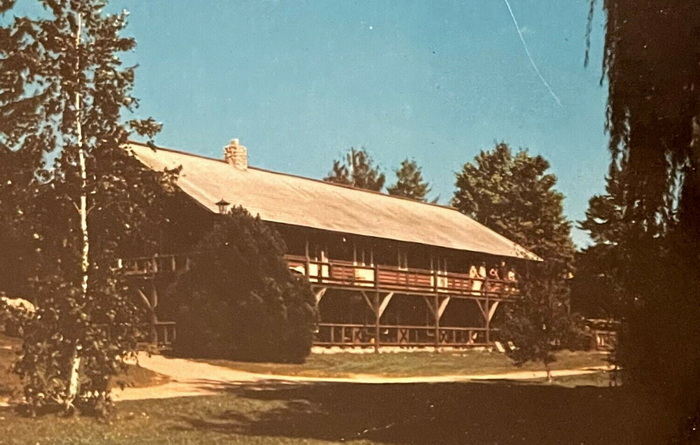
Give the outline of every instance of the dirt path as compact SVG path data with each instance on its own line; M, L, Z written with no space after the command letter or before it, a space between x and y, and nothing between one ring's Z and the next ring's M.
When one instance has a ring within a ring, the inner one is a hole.
M206 395L214 394L229 386L270 382L308 383L319 382L331 382L377 384L406 383L431 383L505 379L510 380L519 380L545 378L547 374L543 371L520 371L497 374L463 375L449 375L418 377L389 377L370 375L357 375L351 378L322 378L295 376L273 375L252 373L190 360L153 355L139 354L140 366L170 377L171 381L162 385L140 388L129 388L113 391L114 400L130 400L153 399ZM605 365L580 369L558 370L552 371L552 377L558 377L589 374L608 369Z

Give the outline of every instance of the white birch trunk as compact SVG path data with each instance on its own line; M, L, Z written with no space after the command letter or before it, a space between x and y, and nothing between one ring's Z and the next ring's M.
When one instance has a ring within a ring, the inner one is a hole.
M86 154L83 146L82 121L81 111L82 107L82 99L79 90L75 95L76 125L76 136L78 147L78 153L80 180L80 197L79 208L81 239L81 300L86 301L88 292L89 253L88 214L88 206L87 175ZM79 391L79 375L81 358L80 353L81 347L80 343L76 340L71 356L71 366L69 377L68 393L65 402L65 408L71 410ZM77 14L76 50L78 49L81 42L82 22L81 14ZM77 67L79 70L79 62Z

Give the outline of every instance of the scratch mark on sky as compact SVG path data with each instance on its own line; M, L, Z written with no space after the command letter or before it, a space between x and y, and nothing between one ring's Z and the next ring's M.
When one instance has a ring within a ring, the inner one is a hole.
M562 104L559 98L545 78L544 78L534 60L525 41L516 18L514 14L510 4L508 0L504 0L509 12L519 37L526 54L535 72L550 94L559 106L563 108Z

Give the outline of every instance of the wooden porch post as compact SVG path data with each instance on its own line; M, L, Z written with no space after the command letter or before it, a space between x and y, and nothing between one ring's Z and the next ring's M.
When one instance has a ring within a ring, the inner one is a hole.
M158 305L158 296L157 289L154 276L151 280L151 297L150 301L151 309L151 324L152 334L151 334L153 342L157 344L158 342L157 319L156 308Z
M489 315L490 310L489 295L487 291L486 296L486 315L485 319L486 337L486 343L489 344L490 342L490 313Z
M435 323L435 351L439 353L439 343L440 325L439 302L439 297L436 293L433 298L433 303Z
M375 353L379 353L380 339L380 317L381 315L379 311L379 293L377 290L374 294L374 301L375 323L375 340L374 345Z

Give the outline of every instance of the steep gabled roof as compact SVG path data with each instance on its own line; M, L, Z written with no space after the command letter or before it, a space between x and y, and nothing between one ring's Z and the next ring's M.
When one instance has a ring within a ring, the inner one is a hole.
M177 186L211 212L218 212L216 204L222 198L232 204L242 206L254 215L259 214L262 219L271 222L442 247L446 248L534 260L541 260L538 256L461 213L454 208L431 204L307 178L250 167L246 170L236 169L225 161L163 148L154 149L134 141L128 145L138 159L151 169L161 171L166 168L182 167Z

